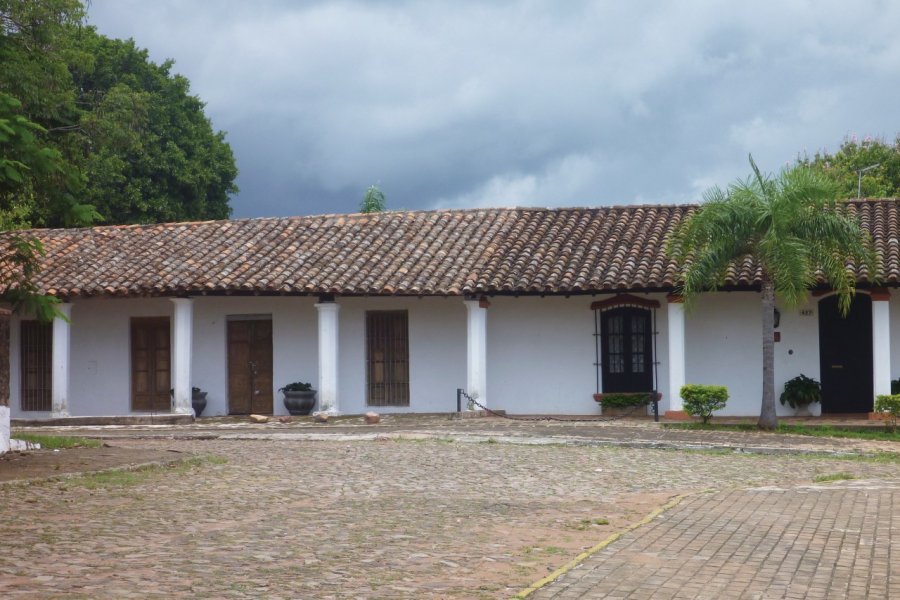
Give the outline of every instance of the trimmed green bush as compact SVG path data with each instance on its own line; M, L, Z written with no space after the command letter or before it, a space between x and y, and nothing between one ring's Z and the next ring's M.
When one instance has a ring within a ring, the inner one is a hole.
M624 408L646 406L652 402L653 392L638 392L636 393L609 393L595 394L595 400L603 406L610 407L620 407Z
M708 423L714 411L724 408L729 397L727 387L723 386L692 384L681 386L680 394L684 402L684 409L689 415L701 418L704 424Z
M802 374L785 383L784 390L780 397L780 401L782 405L788 404L794 409L805 406L812 403L821 401L821 383Z
M875 404L875 411L887 414L889 426L892 432L896 431L897 422L900 417L900 394L894 394L890 395L881 395L877 396Z

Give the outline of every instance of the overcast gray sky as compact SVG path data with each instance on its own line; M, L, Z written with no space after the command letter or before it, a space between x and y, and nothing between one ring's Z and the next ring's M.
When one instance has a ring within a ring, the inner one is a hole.
M188 76L216 129L224 130L238 160L240 194L233 199L234 216L273 216L355 211L367 186L377 184L387 195L389 208L508 206L580 206L697 201L705 188L748 174L747 154L751 152L765 170L775 171L805 151L838 147L844 137L872 135L893 139L900 127L900 2L831 0L715 1L441 1L92 0L88 19L106 36L134 39L156 62L173 57L176 71Z

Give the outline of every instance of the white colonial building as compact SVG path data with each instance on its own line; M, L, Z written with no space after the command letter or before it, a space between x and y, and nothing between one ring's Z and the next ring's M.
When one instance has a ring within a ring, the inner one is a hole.
M683 407L676 392L684 382L728 385L731 397L723 415L759 414L762 362L759 274L752 258L735 265L721 291L705 295L687 315L675 292L679 272L665 253L666 238L693 206L631 206L589 209L511 209L405 212L32 231L47 248L38 282L42 290L59 298L62 316L49 325L15 314L11 324L11 415L14 420L77 416L191 414L192 386L208 393L204 416L255 413L286 414L277 389L296 380L313 382L320 407L350 414L368 411L448 412L456 410L456 388L462 388L488 406L512 413L598 414L595 392L660 391L662 411L678 416ZM824 286L811 291L807 306L779 312L776 333L776 387L801 373L822 381L825 413L869 413L875 394L889 393L892 375L900 372L900 347L890 342L900 330L897 287L900 277L898 204L893 200L849 202L847 207L871 233L882 260L879 274L853 265L860 286L848 319L838 316L835 299ZM779 405L781 415L794 412Z

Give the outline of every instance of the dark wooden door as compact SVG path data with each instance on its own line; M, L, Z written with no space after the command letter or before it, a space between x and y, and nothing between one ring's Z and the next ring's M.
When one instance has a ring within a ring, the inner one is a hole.
M171 398L170 394L171 382L170 371L171 367L170 328L168 317L131 318L131 355L132 407L133 411L163 411L167 412L171 410Z
M229 414L273 414L273 374L272 323L271 319L229 320L227 327L228 346Z
M602 346L601 350L602 372L602 392L641 392L653 390L652 360L652 336L650 311L642 308L624 307L602 312Z
M859 294L854 297L849 314L844 318L839 311L837 295L822 299L819 303L819 323L820 369L822 388L822 411L830 413L844 413L867 412L872 410L874 389L873 377L872 316L872 306L870 296Z

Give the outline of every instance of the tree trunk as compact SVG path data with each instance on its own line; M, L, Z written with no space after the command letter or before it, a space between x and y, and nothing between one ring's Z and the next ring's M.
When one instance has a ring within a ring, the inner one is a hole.
M774 430L777 426L777 420L775 400L774 377L774 320L775 300L774 285L765 275L762 284L762 324L763 346L763 383L761 409L758 427L765 430Z
M9 408L10 386L10 322L11 312L7 306L0 305L0 455L9 450L10 438L10 413Z

